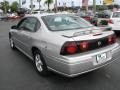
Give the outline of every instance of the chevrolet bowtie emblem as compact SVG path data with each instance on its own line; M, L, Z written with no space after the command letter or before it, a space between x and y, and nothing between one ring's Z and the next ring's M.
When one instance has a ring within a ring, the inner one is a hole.
M98 46L101 46L102 42L101 44L101 41L98 41Z

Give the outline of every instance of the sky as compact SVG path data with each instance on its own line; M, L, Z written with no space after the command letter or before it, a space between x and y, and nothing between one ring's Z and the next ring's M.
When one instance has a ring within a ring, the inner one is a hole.
M70 6L73 4L71 2L73 1L74 2L74 6L81 6L82 4L82 0L57 0L58 2L58 6L62 6L63 6L63 2L66 2L66 6ZM47 7L44 3L45 0L41 0L41 8L46 9L44 8L48 8ZM22 6L28 8L29 8L30 2L30 0L26 0L26 4ZM38 2L36 1L38 0L32 0L35 2L33 2L36 6L37 9L39 6ZM103 2L103 0L96 0L96 4L99 5L103 3L100 3L100 1ZM89 0L89 5L92 5L93 4L93 0ZM8 1L11 3L14 1L20 1L18 0L5 0ZM120 0L113 0L116 2L114 3L119 3L120 5ZM53 5L52 3L51 8L53 8L54 4ZM1 3L3 0L0 0ZM22 1L23 0L21 0L21 1ZM54 0L54 1L55 1L56 0ZM60 2L60 5L59 4Z

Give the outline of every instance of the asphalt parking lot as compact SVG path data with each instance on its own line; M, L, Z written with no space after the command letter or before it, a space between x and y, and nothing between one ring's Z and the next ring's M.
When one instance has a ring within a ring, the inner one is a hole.
M16 50L16 51L11 50L10 45L9 47L8 35L9 29L11 25L16 24L16 22L12 21L6 22L8 21L0 21L0 90L120 90L120 56L118 56L118 59L114 62L111 64L107 66L92 72L87 73L74 78L67 78L57 74L51 72L50 76L46 77L43 77L41 76L37 73L36 72L33 65L33 62L31 61L24 55L20 52ZM119 36L118 37L118 41L120 41Z

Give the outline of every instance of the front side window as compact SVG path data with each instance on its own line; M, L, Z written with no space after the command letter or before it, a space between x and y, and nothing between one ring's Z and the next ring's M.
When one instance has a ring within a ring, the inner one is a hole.
M27 17L29 18L25 18L23 21L22 20L18 26L19 29L25 30L33 32L37 30L35 29L39 29L37 28L38 22L38 20L36 18L32 17Z
M92 25L83 19L77 16L67 15L50 15L48 16L43 16L42 18L44 22L48 28L49 29L52 31L58 31L71 30L85 28L91 27Z
M35 30L35 28L37 21L35 18L28 18L28 21L26 25L25 26L28 30L33 31Z
M19 23L18 22L17 28L20 30L25 28L25 24L27 23L27 18L22 19Z

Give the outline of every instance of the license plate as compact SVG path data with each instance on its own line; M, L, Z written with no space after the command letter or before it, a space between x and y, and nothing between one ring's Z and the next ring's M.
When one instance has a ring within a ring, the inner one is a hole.
M103 54L98 54L96 57L96 62L99 64L105 62L107 58L107 54L105 53L101 53Z

